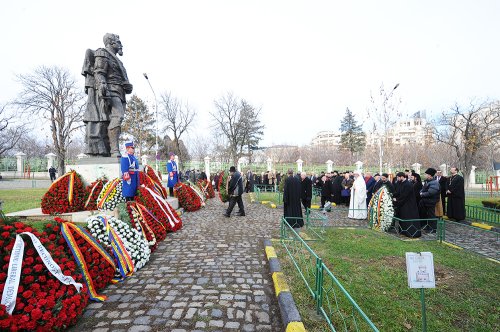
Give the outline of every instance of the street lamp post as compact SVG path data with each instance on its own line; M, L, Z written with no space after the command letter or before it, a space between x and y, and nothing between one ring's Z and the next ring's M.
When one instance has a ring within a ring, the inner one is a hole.
M155 142L155 167L157 173L159 169L159 159L158 161L159 156L158 152L159 148L158 143L158 108L156 95L152 86L146 73L143 74L149 85L154 96L155 102L155 111L156 123Z
M382 139L382 135L379 135L379 174L382 174L383 172L382 168L383 164L383 152ZM399 86L401 84L397 83L388 95L386 95L384 100L383 103L384 110L385 110L387 102L388 102L389 98L391 98L394 92ZM387 129L386 132L385 131L384 135L387 135ZM384 142L385 144L385 139Z

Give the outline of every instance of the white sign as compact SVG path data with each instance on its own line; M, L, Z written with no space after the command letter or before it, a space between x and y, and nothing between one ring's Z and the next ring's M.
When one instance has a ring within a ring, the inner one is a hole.
M435 288L435 279L433 258L433 254L430 252L422 252L418 253L410 252L406 252L406 262L407 268L408 284L410 288Z

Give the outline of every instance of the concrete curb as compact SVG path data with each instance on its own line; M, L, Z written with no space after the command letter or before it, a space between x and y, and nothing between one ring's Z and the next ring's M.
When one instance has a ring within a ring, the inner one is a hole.
M289 288L283 274L274 248L270 239L265 239L264 244L267 258L270 265L270 270L274 284L275 289L275 293L278 299L282 320L286 332L305 332L305 329Z

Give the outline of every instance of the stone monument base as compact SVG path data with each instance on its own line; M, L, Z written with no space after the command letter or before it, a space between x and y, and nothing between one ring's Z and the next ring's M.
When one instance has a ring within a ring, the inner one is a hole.
M66 172L73 170L80 174L84 185L88 185L94 181L99 178L105 177L109 180L116 178L121 176L120 167L120 159L115 157L91 157L77 160L74 165L66 165Z

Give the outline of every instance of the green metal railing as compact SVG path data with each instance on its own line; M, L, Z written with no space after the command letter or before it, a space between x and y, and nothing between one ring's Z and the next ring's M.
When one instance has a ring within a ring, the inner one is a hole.
M321 258L316 254L288 223L284 216L281 221L280 233L282 244L314 300L317 313L323 317L332 331L379 331L376 327L351 296L327 266L323 262Z
M470 220L484 222L500 224L500 210L498 209L488 208L479 206L469 205L465 205L466 211L466 218Z
M314 236L322 240L324 240L323 234L327 231L325 229L328 225L328 218L325 213L326 212L314 210L307 208L306 211L306 220L305 225L307 230L311 232Z
M264 191L258 186L254 186L254 190L255 198L258 201L271 201L278 205L282 204L283 202L283 195L281 192L277 191Z

